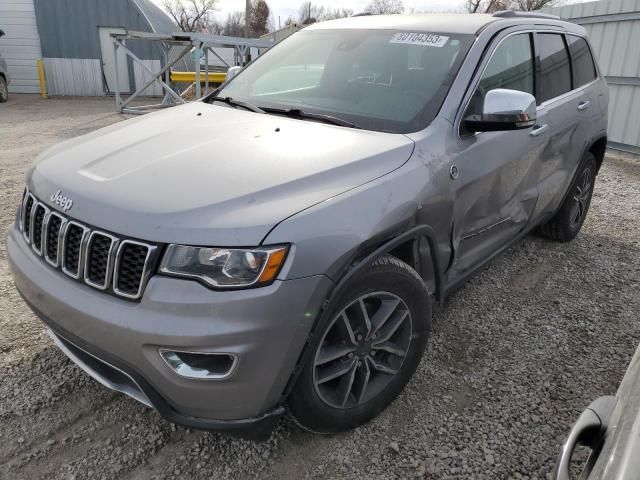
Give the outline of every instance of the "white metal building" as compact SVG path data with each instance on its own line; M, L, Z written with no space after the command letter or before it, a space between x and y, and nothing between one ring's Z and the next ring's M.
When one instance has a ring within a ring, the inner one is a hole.
M607 81L610 90L609 139L609 147L631 153L640 154L640 75L640 0L603 0L552 8L543 10L585 27L601 70Z
M39 81L36 59L43 59L48 92L53 95L83 95L92 96L114 93L116 62L118 66L121 93L131 92L149 79L149 74L120 52L116 60L111 33L121 33L126 30L170 34L178 30L174 22L150 0L0 0L0 28L7 34L0 39L0 52L7 61L11 79L10 92L21 93L39 93ZM160 68L160 50L148 44L132 41L128 46L146 65L156 70ZM149 94L160 94L159 88L149 88Z
M0 29L4 30L7 36L0 38L0 53L7 62L12 82L9 88L9 92L22 93L39 93L39 84L36 60L42 57L40 39L37 26L33 0L0 0Z

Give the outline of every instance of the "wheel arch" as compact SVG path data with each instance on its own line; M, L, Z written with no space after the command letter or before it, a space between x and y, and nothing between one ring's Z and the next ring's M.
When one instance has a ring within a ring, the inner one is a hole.
M606 134L599 137L592 141L587 150L589 152L593 154L596 159L598 173L603 163L606 151L608 138Z
M331 311L330 306L348 284L351 279L376 260L386 255L391 255L403 261L415 269L428 286L433 283L433 297L440 302L444 297L442 275L439 265L434 230L426 225L411 228L387 240L380 242L374 247L363 249L353 258L348 267L323 304L321 312L315 322L308 336L299 358L280 399L280 404L284 403L294 386L303 367L309 360L313 352L309 346L324 324L331 320L329 316Z

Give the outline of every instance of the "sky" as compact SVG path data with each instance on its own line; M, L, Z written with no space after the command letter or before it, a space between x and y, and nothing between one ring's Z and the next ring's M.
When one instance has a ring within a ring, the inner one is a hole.
M417 10L440 11L456 11L461 10L464 4L464 0L404 0L404 5L407 12L410 12L413 7ZM298 12L299 7L303 0L266 0L271 9L276 23L280 17L282 24L290 16L296 17ZM349 8L357 13L363 11L370 0L312 0L314 4L323 5L329 8ZM244 10L245 0L218 0L218 10L215 15L217 19L221 21L226 19L228 13L238 10ZM162 0L153 0L156 4L161 5Z
M428 11L432 12L443 11L453 12L458 11L463 11L466 0L404 0L405 11L408 13L413 9L420 11ZM267 0L273 14L276 25L278 25L278 16L282 23L290 16L297 17L299 7L303 2L303 0ZM314 4L321 5L331 8L348 8L357 13L363 11L370 0L312 0ZM229 13L238 10L244 10L245 0L218 0L218 10L214 16L220 21L224 21ZM574 3L586 0L565 0L565 3ZM153 0L156 4L160 5L163 0Z

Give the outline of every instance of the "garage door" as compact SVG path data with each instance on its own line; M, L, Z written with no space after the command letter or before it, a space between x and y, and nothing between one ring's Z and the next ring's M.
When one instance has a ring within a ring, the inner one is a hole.
M39 86L36 60L41 57L40 41L37 28L33 0L0 0L0 29L5 30L6 36L0 38L0 54L6 59L11 79L10 92L21 93L39 93Z

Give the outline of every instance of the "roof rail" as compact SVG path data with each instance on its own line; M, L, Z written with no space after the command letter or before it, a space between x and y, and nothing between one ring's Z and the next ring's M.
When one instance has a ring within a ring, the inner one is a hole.
M561 20L559 16L543 13L537 12L523 11L503 10L505 11L499 11L493 14L493 17L506 18L544 18L548 19Z

